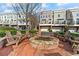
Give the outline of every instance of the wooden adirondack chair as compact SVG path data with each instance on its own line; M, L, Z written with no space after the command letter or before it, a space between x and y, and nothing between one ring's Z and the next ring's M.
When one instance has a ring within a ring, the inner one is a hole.
M7 41L6 47L7 46L14 43L14 39L10 32L8 31L4 32L6 33L5 37L9 37L6 39Z
M16 45L17 45L21 42L23 35L22 36L21 32L17 31L16 36Z
M8 46L14 44L18 45L19 42L22 36L20 32L17 31L16 36L12 36L10 32L8 30L6 33L6 37L9 37L7 38L7 42L6 46Z
M4 39L5 41L6 37L2 37L1 39L0 37L0 48L3 48L5 44L4 43Z

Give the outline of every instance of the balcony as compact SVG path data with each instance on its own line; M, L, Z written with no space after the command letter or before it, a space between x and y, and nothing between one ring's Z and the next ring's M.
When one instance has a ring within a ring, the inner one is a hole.
M22 22L18 21L18 25L26 25L26 22Z
M1 24L3 24L1 20L0 23Z
M57 24L65 24L65 21L63 20L58 20L54 23Z
M79 18L76 19L76 24L78 24L79 26Z
M67 20L67 25L74 25L76 23L72 20Z
M3 21L3 24L7 25L11 23L8 21Z
M11 20L10 25L16 25L19 24L15 21L12 21Z
M39 24L39 26L51 26L53 24Z

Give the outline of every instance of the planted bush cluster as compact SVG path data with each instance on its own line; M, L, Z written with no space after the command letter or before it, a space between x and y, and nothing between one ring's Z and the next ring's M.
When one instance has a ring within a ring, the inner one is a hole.
M24 34L26 33L26 30L20 30L21 33Z
M5 36L5 32L4 31L0 31L0 37L4 37Z
M49 30L47 31L52 32L52 29L50 28L47 29Z
M17 30L15 28L9 27L0 27L0 30Z
M56 32L61 35L64 35L64 33L65 32L61 31Z
M74 41L74 38L79 37L79 32L72 32L74 33L70 33L71 35L71 37ZM59 32L54 32L57 34L64 35L64 31L57 31Z
M75 32L70 34L74 37L79 37L79 33Z
M37 32L37 30L33 29L28 31L30 32L28 33L32 33L33 34Z
M10 30L10 31L12 35L16 35L17 30Z
M10 31L12 35L16 35L16 32L19 31L23 34L27 33L26 32L26 30L16 30L15 28L5 27L0 27L0 37L3 37L7 34L4 32L9 31Z

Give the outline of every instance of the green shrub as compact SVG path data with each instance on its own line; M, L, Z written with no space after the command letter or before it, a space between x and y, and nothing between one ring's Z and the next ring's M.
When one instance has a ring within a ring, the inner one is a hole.
M70 34L74 37L79 37L79 33L75 32Z
M17 30L15 28L7 27L0 27L0 30Z
M28 33L32 33L33 34L37 32L37 30L33 29L28 31L30 32Z
M17 30L10 30L10 31L12 35L16 35Z
M62 31L58 31L55 33L62 35L64 35L64 32Z
M1 34L0 32L1 36L0 34L1 37L5 35L3 33L7 32L5 31L10 31L12 35L15 35L17 30L15 28L7 27L0 27Z
M4 37L6 35L4 31L0 31L0 37Z
M73 38L78 37L79 37L79 33L75 32L74 33L70 33ZM64 35L64 31L58 31L55 33L60 33L58 34Z
M26 30L20 30L21 33L24 34L26 33Z
M63 35L64 35L64 32L62 31L58 32Z
M49 30L47 31L52 32L52 29L50 28L47 29Z

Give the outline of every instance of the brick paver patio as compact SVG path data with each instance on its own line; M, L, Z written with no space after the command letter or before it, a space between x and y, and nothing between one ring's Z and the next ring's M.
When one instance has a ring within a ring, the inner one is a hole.
M59 46L55 49L51 50L46 51L48 50L42 50L42 51L37 48L38 49L33 48L30 43L26 38L25 40L20 43L19 46L15 46L15 45L10 46L0 49L0 55L3 56L1 55L5 56L4 55L8 56L6 55L11 56L33 56L38 55L39 57L39 55L52 56L68 56L72 55L72 50L69 44L65 42L61 42L60 40Z

